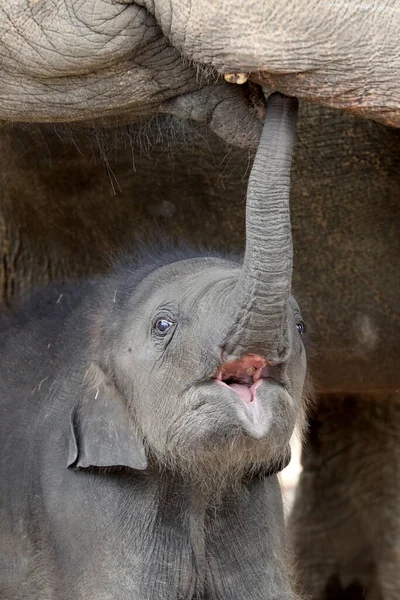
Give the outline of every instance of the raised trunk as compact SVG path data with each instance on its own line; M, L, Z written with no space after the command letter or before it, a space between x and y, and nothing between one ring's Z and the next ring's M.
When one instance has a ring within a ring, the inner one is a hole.
M228 336L225 348L228 355L238 357L249 352L256 352L263 355L270 361L279 362L285 359L289 345L289 337L287 327L287 307L291 290L292 260L293 255L289 205L291 164L295 133L298 103L297 99L287 97L275 92L269 97L267 105L267 114L259 146L249 179L246 212L246 248L243 267L233 294L234 312L234 327Z

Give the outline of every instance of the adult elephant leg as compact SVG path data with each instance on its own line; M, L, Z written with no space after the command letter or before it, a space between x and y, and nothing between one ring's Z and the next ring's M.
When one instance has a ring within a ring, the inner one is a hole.
M339 599L394 600L400 597L400 452L400 393L392 395L352 396L325 395L320 398L311 423L303 455L303 471L289 525L297 560L300 566L303 588L313 600Z

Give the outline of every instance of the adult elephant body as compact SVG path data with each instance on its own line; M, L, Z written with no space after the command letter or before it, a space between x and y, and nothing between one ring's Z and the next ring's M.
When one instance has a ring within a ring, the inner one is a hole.
M397 0L363 2L362 0L326 3L321 0L309 0L292 5L284 1L257 0L250 3L240 0L183 0L176 4L167 0L99 0L87 3L76 0L67 0L54 4L48 1L6 0L0 15L0 70L2 82L2 95L0 99L0 119L19 121L67 121L121 118L130 121L144 115L159 113L186 114L197 120L207 120L218 134L238 144L253 143L261 131L246 109L246 95L225 85L213 89L208 86L220 74L246 72L255 81L264 81L287 92L328 106L341 108L395 126L400 126L400 92L399 21ZM234 107L228 120L225 109Z
M339 107L390 125L399 125L399 25L395 3L310 3L294 15L269 3L214 2L199 14L195 2L188 13L185 1L177 18L156 1L127 4L98 2L88 10L88 3L50 5L19 1L3 6L0 21L2 90L0 100L0 118L14 122L0 128L0 142L3 159L0 194L0 278L2 303L6 307L40 283L105 270L110 254L134 243L135 236L156 229L193 242L241 250L244 240L244 199L250 149L257 145L264 105L255 85L232 86L223 81L214 82L217 73L249 71L252 78L325 105ZM291 522L306 589L314 599L360 594L368 600L395 599L400 588L398 549L400 534L398 474L400 460L398 442L400 425L399 310L400 287L398 273L400 209L400 130L301 103L291 200L295 255L294 290L310 323L314 349L311 365L320 398L310 432L299 495ZM169 115L137 135L137 129L121 126L99 130L100 123L130 122L161 113ZM86 128L79 131L75 125L17 125L21 122L83 121ZM201 125L180 126L174 116L195 120ZM227 40L219 44L219 32L225 32Z

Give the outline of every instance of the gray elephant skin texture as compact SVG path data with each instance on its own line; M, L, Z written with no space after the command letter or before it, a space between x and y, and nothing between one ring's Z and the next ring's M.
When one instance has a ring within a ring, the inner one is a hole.
M283 92L332 107L343 109L396 126L400 125L400 32L397 0L325 2L321 0L301 0L293 4L283 0L260 0L250 4L242 0L132 0L85 2L74 0L31 2L27 0L4 0L0 17L0 79L2 83L0 102L0 119L16 122L93 120L99 118L129 120L161 111L208 122L216 133L233 143L255 143L257 126L241 86L212 85L217 75L243 71Z
M290 294L291 270L291 241L288 203L290 166L294 132L293 100L273 95L249 183L246 222L246 249L243 262L207 253L201 255L182 249L126 260L108 276L40 290L20 310L0 320L1 348L0 384L2 439L1 479L3 483L1 525L3 557L1 598L9 600L44 599L130 600L295 598L285 557L282 498L276 473L286 465L290 454L289 442L296 425L301 429L305 413L306 354L302 337L304 328L297 303ZM264 222L271 206L277 217ZM270 242L259 237L265 231Z

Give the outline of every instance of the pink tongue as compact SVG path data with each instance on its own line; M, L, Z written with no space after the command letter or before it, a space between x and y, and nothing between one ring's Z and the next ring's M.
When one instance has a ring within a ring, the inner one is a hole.
M234 383L229 385L229 387L233 389L239 396L243 402L247 403L251 403L252 401L252 394L249 387L247 385Z

